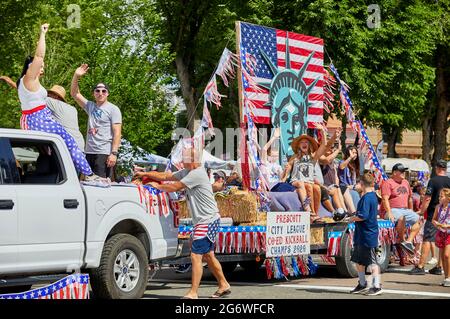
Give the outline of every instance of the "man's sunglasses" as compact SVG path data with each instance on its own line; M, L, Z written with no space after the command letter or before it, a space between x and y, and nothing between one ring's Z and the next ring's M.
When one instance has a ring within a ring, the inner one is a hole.
M105 89L99 90L101 89L95 89L95 91L93 92L98 93L106 93L109 92Z

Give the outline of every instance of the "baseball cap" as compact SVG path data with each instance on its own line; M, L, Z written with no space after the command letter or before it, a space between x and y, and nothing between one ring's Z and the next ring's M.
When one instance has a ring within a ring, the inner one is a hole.
M441 159L437 161L435 166L438 167L442 168L447 169L447 162L445 160Z
M392 171L397 171L404 172L409 169L407 168L401 163L398 163L394 165L392 169Z
M93 87L92 91L94 91L96 89L106 89L109 93L110 91L109 87L106 83L100 82L98 83L94 86Z
M214 173L213 176L217 176L222 178L225 179L226 179L226 175L224 171L218 171Z

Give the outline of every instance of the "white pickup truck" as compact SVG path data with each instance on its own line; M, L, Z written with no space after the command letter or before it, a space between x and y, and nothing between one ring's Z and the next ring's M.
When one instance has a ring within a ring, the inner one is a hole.
M141 298L147 285L149 262L176 257L179 250L178 241L178 230L172 213L167 216L147 213L145 203L141 203L137 187L113 186L106 188L80 184L79 180L68 150L63 140L57 135L39 132L8 129L0 129L0 292L4 283L19 278L87 270L90 274L91 286L96 297L103 298Z

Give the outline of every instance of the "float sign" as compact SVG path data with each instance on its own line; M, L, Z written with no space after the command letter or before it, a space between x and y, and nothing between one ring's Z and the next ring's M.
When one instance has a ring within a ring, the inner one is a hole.
M292 256L295 255L310 255L310 214L307 212L267 212L267 218L266 241L266 257Z

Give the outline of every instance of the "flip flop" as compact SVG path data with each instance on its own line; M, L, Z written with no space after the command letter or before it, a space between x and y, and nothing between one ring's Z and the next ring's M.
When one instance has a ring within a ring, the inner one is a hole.
M225 296L231 294L231 289L229 288L223 291L221 291L217 290L210 298L220 298Z
M314 216L313 214L310 218L310 220L312 224L317 223L324 223L324 220L320 217L316 215Z

